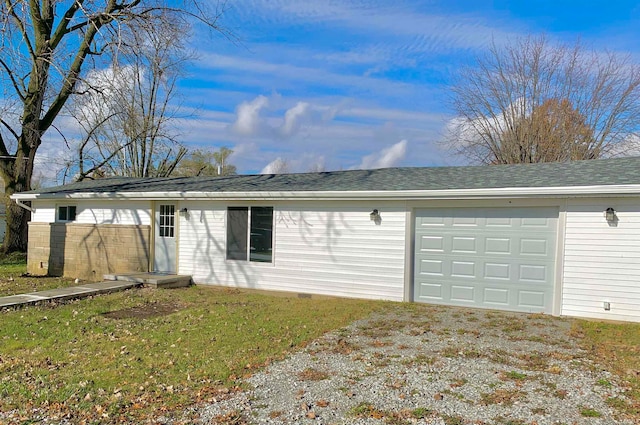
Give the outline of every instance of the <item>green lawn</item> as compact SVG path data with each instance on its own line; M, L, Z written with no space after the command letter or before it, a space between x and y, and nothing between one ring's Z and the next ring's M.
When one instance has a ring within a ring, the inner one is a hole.
M30 276L26 275L26 258L24 254L14 253L8 256L0 256L0 297L50 289L74 285L73 279L54 277L48 277Z
M84 420L106 422L140 421L149 415L167 414L182 407L218 396L221 389L232 390L243 376L330 330L339 328L388 304L360 300L281 297L253 292L192 287L183 289L163 290L141 289L76 301L65 305L32 307L0 313L0 411L19 410L28 418L32 408L45 408L52 416L70 415L76 421Z

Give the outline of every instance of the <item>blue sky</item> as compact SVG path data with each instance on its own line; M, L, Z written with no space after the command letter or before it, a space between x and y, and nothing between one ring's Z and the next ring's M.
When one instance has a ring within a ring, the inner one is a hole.
M191 148L216 148L227 146L235 151L232 160L240 173L257 173L268 170L273 161L284 160L292 172L397 166L426 166L461 164L463 159L453 156L439 144L448 121L453 118L448 96L461 65L472 63L475 56L485 52L492 40L499 44L530 34L546 34L553 43L580 41L588 47L631 54L636 62L640 61L640 3L629 1L481 1L337 0L229 0L221 24L234 32L240 42L233 43L220 37L194 39L192 45L199 55L180 84L184 105L198 110L196 115L180 123L184 143Z

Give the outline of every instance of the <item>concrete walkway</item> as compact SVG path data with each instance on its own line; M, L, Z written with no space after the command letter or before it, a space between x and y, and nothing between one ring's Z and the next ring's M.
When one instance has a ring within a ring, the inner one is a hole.
M4 297L0 297L0 310L3 309L35 304L40 302L53 301L60 301L87 297L95 295L120 291L143 285L141 282L117 281L109 281L107 282L90 283L79 286L58 288L54 289Z

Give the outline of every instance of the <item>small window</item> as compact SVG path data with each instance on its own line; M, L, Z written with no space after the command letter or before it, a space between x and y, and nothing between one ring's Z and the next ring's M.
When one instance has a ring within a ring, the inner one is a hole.
M76 217L76 206L59 206L58 209L58 221L63 222L68 222L75 221Z
M273 227L273 207L229 207L227 211L227 259L232 260L239 260L257 262L272 262L272 249L273 239L272 235Z
M159 236L162 237L173 238L175 233L175 205L160 205L159 218Z

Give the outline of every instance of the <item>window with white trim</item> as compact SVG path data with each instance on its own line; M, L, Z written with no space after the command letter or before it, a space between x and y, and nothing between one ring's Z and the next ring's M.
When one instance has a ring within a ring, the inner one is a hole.
M57 213L57 218L59 222L70 222L75 221L76 217L76 205L66 205L64 206L58 206Z
M158 233L160 237L164 237L173 238L175 234L175 205L160 205L159 214L159 226Z
M256 262L273 262L273 207L266 207L256 206L254 207L228 207L227 212L227 259Z

